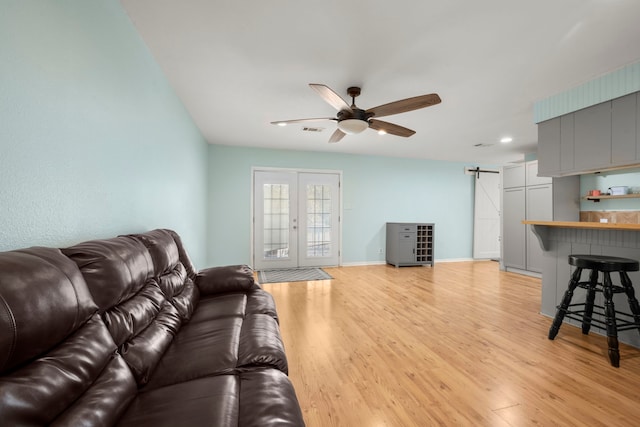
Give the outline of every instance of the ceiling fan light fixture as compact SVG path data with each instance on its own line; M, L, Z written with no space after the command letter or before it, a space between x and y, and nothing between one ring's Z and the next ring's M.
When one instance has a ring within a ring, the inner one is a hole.
M359 119L346 119L338 122L337 127L343 132L347 134L357 134L362 132L368 128L369 124L367 121Z

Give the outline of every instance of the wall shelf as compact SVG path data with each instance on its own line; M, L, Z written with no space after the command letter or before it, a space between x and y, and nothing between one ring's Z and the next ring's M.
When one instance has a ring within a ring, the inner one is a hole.
M608 195L590 196L586 196L582 198L584 200L588 200L596 202L598 202L602 199L623 199L636 198L640 198L640 193L635 194L615 195Z

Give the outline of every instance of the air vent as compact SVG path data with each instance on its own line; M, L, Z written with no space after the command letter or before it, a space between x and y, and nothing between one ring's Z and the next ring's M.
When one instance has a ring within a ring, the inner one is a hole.
M322 132L324 129L325 128L317 127L303 127L302 130L308 132Z
M489 147L495 144L477 143L479 144L474 144L474 147L480 148L484 148Z

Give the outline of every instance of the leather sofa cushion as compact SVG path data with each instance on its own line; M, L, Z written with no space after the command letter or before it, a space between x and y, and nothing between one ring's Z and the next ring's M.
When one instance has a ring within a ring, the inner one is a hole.
M90 297L86 284L76 265L56 249L32 248L19 251L0 253L0 304L2 312L0 316L0 350L2 354L0 385L0 424L9 425L113 425L136 395L136 384L130 370L116 352L116 346Z
M245 316L246 298L245 294L237 293L202 299L190 322L182 327L161 360L145 389L150 389L206 376L232 372L239 368L251 366L270 366L281 370L286 373L288 368L287 361L277 323L270 315L255 315Z
M83 395L74 402L72 406L51 423L51 427L86 426L113 426L126 410L137 394L136 383L124 360L118 353L113 353L109 362L100 375Z
M156 366L171 343L180 326L180 317L175 307L168 302L164 301L161 308L147 327L120 346L120 352L130 367L138 383L142 385L147 383ZM133 315L133 311L128 313Z
M200 292L191 279L187 278L182 292L171 299L171 303L175 306L183 321L185 322L189 321L197 305L200 298Z
M239 414L238 426L249 427L277 426L281 427L294 426L300 427L305 425L297 398L292 385L286 375L280 371L273 369L265 369L245 372L240 375L240 401L243 407Z
M156 389L140 393L118 424L121 427L153 426L158 427L183 425L193 427L207 427L212 426L229 427L304 426L304 422L294 390L288 378L282 372L272 369L261 370L208 377Z
M116 347L99 316L95 316L56 348L22 368L0 378L0 412L3 425L45 425L49 424L65 426L72 425L112 425L119 417L136 395L136 383L131 373L122 359L115 351Z
M153 278L153 263L150 255L142 243L131 237L118 237L113 239L87 241L71 247L62 249L63 253L73 260L81 270L93 298L98 305L101 311L105 311L132 297L144 286L148 279Z
M181 238L175 231L168 229L163 229L161 230L171 235L177 247L180 261L186 269L187 275L194 282L197 272L182 242Z
M213 377L203 378L162 388L147 392L140 393L117 425L121 427L139 427L143 426L164 427L186 426L193 427L229 426L238 427L239 390L240 384L239 378L233 375L222 375Z
M288 366L283 343L281 339L277 322L271 316L260 314L247 316L244 320L240 334L240 340L238 350L238 360L237 364L239 367L256 366L270 366L278 369L287 374L288 372Z
M200 300L197 311L193 314L194 321L200 321L206 319L213 319L233 315L240 315L244 317L253 314L266 314L278 321L275 303L272 295L261 289L255 289L245 293L230 293L209 295L205 296Z
M173 237L168 230L161 229L157 229L145 233L137 234L132 236L141 241L148 250L152 259L155 272L164 272L172 270L176 264L180 263L178 248L176 243Z
M176 242L177 234L170 230L158 229L149 232L132 236L144 244L151 256L154 267L154 274L162 291L167 299L176 307L183 321L189 320L196 306L200 296L199 290L194 284L192 278L196 276L194 272L190 277L187 269L183 263L183 258L191 270L193 267L184 249L179 246L180 241Z
M217 319L227 317L239 317L244 318L246 312L247 298L245 294L239 293L231 293L212 297L206 297L200 300L197 309L191 319L191 323L206 322Z
M130 236L122 236L112 239L85 242L62 251L77 263L85 278L91 293L98 303L104 320L120 352L131 369L139 386L146 384L160 359L170 344L174 336L180 328L182 319L176 308L167 301L155 278L154 267L149 251L140 241Z
M84 280L74 263L67 259L59 250L50 248L32 248L23 250L0 253L0 332L0 372L5 372L52 348L87 321L97 309L88 291Z
M160 361L151 379L144 389L151 389L208 376L231 372L237 367L238 355L238 343L243 321L241 317L227 317L217 319L211 322L190 322L182 328Z
M203 296L205 295L229 292L235 292L246 291L254 289L260 289L259 285L255 282L252 269L245 265L236 265L230 266L214 267L202 270L197 274L195 282Z
M275 302L271 294L261 289L257 289L247 293L246 315L259 314L266 314L272 317L279 323L279 319L276 310Z

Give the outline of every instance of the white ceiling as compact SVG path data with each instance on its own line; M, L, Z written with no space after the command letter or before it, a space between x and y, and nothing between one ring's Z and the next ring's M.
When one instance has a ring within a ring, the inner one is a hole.
M525 153L535 152L537 130L533 120L533 103L640 60L640 0L548 0L526 1L502 0L329 0L325 1L277 0L248 2L232 0L120 0L131 19L207 141L213 144L350 153L459 161L483 164L498 164L522 160ZM324 83L348 100L346 89L350 86L362 86L362 94L355 103L363 109L404 98L436 92L444 101L437 106L383 118L418 132L408 139L367 130L360 135L348 135L337 144L326 143L335 128L335 121L306 124L326 128L320 133L302 132L302 125L274 126L271 121L315 117L334 117L336 112L308 87L308 83ZM513 136L512 144L499 144L500 137ZM492 144L478 149L475 144Z

